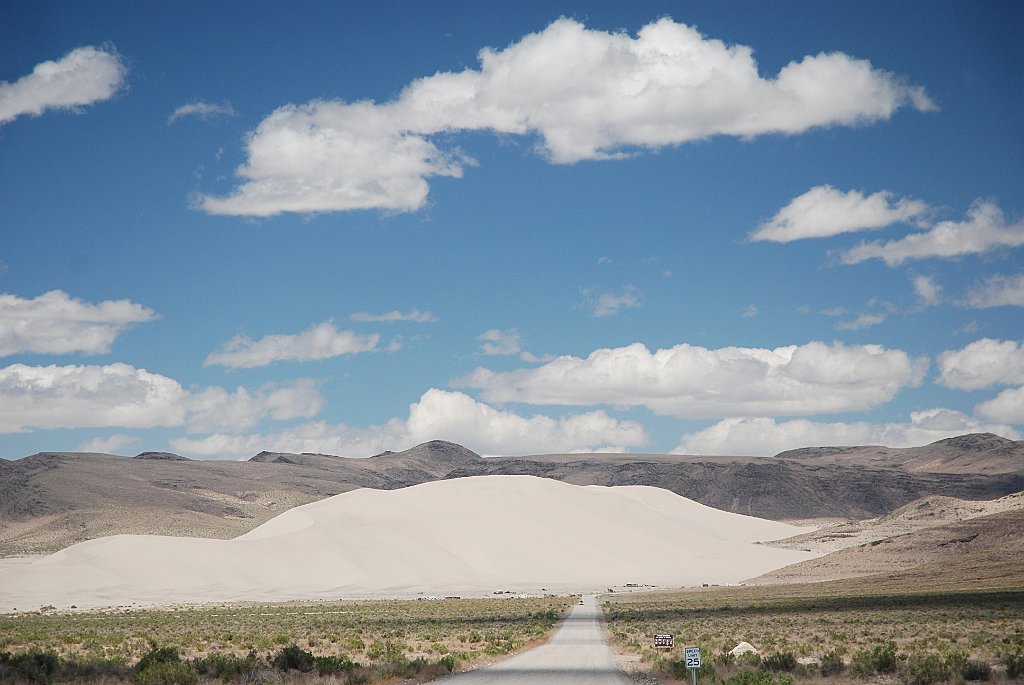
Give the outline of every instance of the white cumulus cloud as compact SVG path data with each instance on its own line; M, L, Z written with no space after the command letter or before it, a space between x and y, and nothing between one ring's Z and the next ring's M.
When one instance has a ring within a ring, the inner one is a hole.
M226 344L222 350L212 353L206 359L203 365L219 365L231 368L250 368L266 366L278 361L313 361L377 350L380 339L378 334L361 335L351 331L338 329L329 321L314 326L302 333L291 335L282 334L266 336L256 341L245 336L237 336Z
M1011 388L1001 391L995 398L975 405L974 411L976 415L988 421L1019 425L1024 425L1024 386Z
M188 394L176 380L121 363L102 366L31 366L16 364L0 369L0 432L20 432L38 428L69 428L102 427L144 428L180 425L185 421Z
M427 203L429 177L460 177L471 160L456 149L442 150L430 136L461 131L488 131L511 135L537 135L539 150L553 163L613 158L637 149L655 149L724 134L746 138L772 133L795 134L817 127L861 124L890 118L897 109L909 105L923 111L936 108L922 88L907 85L901 78L841 53L821 53L791 62L774 75L761 76L751 48L707 38L692 27L664 18L641 28L634 37L626 33L591 30L574 20L563 18L505 48L480 50L478 69L439 73L411 82L394 101L383 103L315 100L304 105L287 104L271 114L246 138L248 161L236 171L242 183L227 197L199 196L195 203L205 211L217 214L268 216L284 212L316 212L370 209L413 211Z
M152 310L128 300L110 300L92 304L71 297L63 291L53 290L30 300L11 294L0 294L0 357L21 353L64 354L78 352L97 354L109 352L112 344L119 334L132 324L151 321L156 317Z
M644 406L658 414L686 418L762 415L774 416L819 414L863 410L888 401L904 387L920 384L927 370L928 360L877 345L848 346L838 343L814 342L771 349L731 347L712 349L684 344L652 352L639 342L625 347L595 350L586 359L564 355L536 368L497 372L481 367L453 383L458 386L480 389L483 400L494 402L525 402L530 404Z
M1024 385L1024 345L1017 341L983 338L969 344L962 349L945 351L938 355L937 362L941 384L953 389L976 390L1001 385Z
M880 259L891 267L899 266L908 260L934 258L951 259L974 254L983 254L1005 248L1013 248L1024 245L1024 220L1008 223L1002 211L995 202L987 200L977 200L970 207L964 220L939 222L926 231L912 234L897 240L864 242L839 254L840 261L846 264L856 264L872 259Z
M0 124L7 123L22 115L38 116L48 109L75 109L111 98L121 87L128 71L122 59L113 48L85 46L75 49L57 61L46 61L36 65L31 74L25 76L12 83L0 81Z
M881 191L866 196L863 192L855 190L844 192L829 185L820 185L795 198L772 218L761 225L749 236L751 241L768 241L785 243L801 239L826 237L850 232L880 229L895 223L911 221L928 211L928 206L923 202L897 197L889 191Z
M992 432L1011 439L1020 439L1020 434L1009 425L985 423L957 411L946 409L933 409L911 414L909 423L832 422L828 423L800 419L781 421L766 417L739 417L725 419L705 429L683 436L679 444L673 451L680 454L717 455L770 456L786 450L812 446L837 446L882 445L893 447L908 447L928 444L935 441L972 432Z
M190 432L250 429L265 418L281 421L315 416L324 403L313 381L302 379L288 383L268 384L254 391L241 387L231 392L217 386L188 392L174 379L121 363L106 365L31 366L16 364L0 369L0 433L27 432L35 429L187 427Z
M1007 276L995 275L990 277L980 283L976 284L969 289L964 301L965 306L976 308L989 308L1003 306L1011 306L1024 307L1024 273Z
M174 449L186 455L245 458L263 450L294 452L314 452L359 457L370 456L388 449L398 451L432 439L452 440L482 454L521 454L558 451L566 452L622 450L647 444L649 439L642 425L633 421L620 421L599 410L557 418L542 415L524 416L489 406L461 393L431 388L411 405L406 419L393 418L385 424L361 428L323 422L311 422L268 434L240 434L220 433L200 438L182 438L172 442Z

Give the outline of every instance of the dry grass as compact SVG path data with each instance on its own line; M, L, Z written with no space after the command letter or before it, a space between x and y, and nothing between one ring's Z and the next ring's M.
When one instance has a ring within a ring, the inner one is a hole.
M1024 653L1024 584L1019 577L1024 571L1019 565L1016 571L1002 578L1017 577L1014 589L972 588L963 578L959 589L924 589L920 578L891 577L842 582L765 587L738 587L616 595L607 599L604 607L611 637L617 649L639 655L650 671L671 671L672 661L682 659L683 646L701 646L705 663L715 666L715 675L704 673L704 683L722 682L741 671L745 661L732 658L727 653L743 640L753 645L763 656L788 655L801 662L783 680L796 676L803 684L816 685L822 678L818 662L830 652L839 655L847 666L874 649L895 649L900 669L881 679L912 681L910 665L931 653L954 667L949 679L963 681L956 668L971 659L994 667L994 675L1001 676L1005 657ZM651 636L657 631L676 634L676 649L671 653L654 653ZM844 682L844 678L828 678L829 683ZM748 667L756 666L757 658L745 663ZM856 680L847 674L845 682Z
M570 598L533 598L529 599L456 599L436 601L353 601L307 604L288 604L110 612L86 612L59 614L37 613L0 616L0 652L22 653L32 649L51 650L64 658L109 659L133 663L151 649L151 643L180 647L183 658L194 658L216 653L243 655L251 651L264 656L293 643L317 656L344 656L365 664L384 649L399 650L409 659L423 657L433 660L451 653L463 664L517 650L528 644L543 639L574 600Z

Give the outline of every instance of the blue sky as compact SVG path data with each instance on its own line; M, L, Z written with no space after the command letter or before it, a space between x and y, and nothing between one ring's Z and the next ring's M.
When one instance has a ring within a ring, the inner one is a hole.
M367 456L433 439L450 439L486 455L602 450L766 455L805 445L871 443L905 447L977 430L1019 439L1024 428L1024 126L1024 13L1018 3L864 2L341 2L14 2L0 8L0 455L17 459L39 451L86 450L125 454L164 449L195 458L246 459L262 449Z

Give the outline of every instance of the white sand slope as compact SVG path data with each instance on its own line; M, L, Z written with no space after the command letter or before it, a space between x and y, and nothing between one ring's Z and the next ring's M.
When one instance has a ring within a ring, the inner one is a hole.
M715 510L660 488L579 486L528 476L484 476L434 482L394 491L360 489L292 509L240 537L227 540L120 535L84 542L33 562L0 569L0 611L33 610L49 604L59 608L165 604L441 594L486 594L496 590L573 592L631 583L675 587L705 583L733 583L818 555L753 544L792 536L810 529Z

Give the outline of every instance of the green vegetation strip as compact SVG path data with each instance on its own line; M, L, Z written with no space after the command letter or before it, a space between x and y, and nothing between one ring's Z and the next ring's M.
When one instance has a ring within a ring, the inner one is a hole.
M37 613L0 616L0 682L85 682L188 683L217 679L227 682L269 682L300 674L304 682L314 675L362 683L398 677L426 680L486 657L508 654L545 638L575 599L571 598L450 599L435 601L379 601L273 605L99 612Z
M834 682L900 682L907 685L997 680L1018 680L1024 677L1024 591L904 592L875 594L863 590L844 593L836 585L775 587L712 588L707 590L642 593L610 597L603 605L609 630L616 648L637 654L653 673L669 679L691 680L681 652L688 645L702 648L702 667L696 675L703 685L789 685L795 681L820 682L824 677ZM658 633L674 633L676 647L671 651L654 651L652 636ZM750 643L759 653L734 656L731 651L742 642Z

